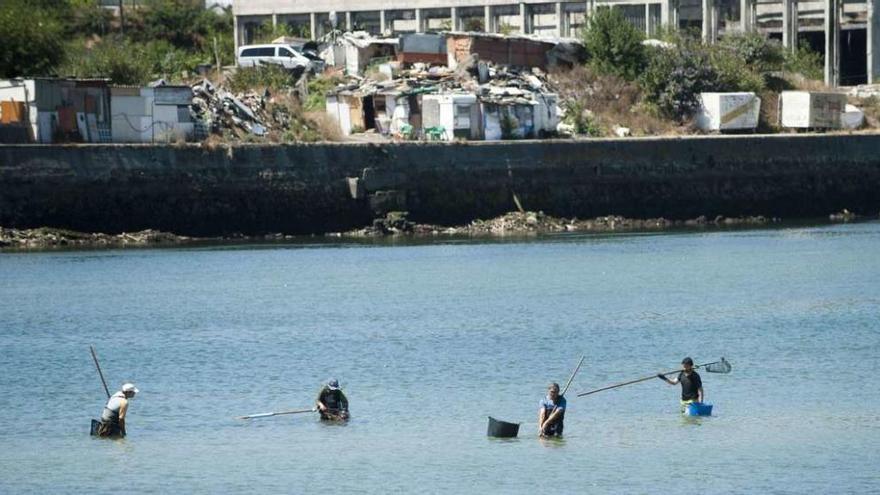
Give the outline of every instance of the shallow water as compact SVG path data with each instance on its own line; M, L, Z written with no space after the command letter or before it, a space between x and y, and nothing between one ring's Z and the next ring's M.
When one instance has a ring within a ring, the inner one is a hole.
M0 254L0 493L49 492L306 492L530 493L545 487L564 493L758 493L863 493L880 491L880 392L875 365L880 355L880 222L731 232L554 236L489 243L456 241L422 245L289 245ZM577 399L575 393L675 367L685 354L703 363L724 356L735 366L731 375L702 374L708 399L715 407L713 418L685 419L678 414L677 389L654 380ZM113 441L88 438L89 419L100 414L104 393L88 352L93 343L112 388L132 379L142 391L131 405L128 439ZM346 425L324 425L310 414L241 421L233 416L309 407L322 380L337 376L352 402L353 421ZM537 405L549 380L564 382L582 353L587 360L571 389L563 441L541 441L535 438ZM498 440L485 437L487 415L523 423L517 440Z

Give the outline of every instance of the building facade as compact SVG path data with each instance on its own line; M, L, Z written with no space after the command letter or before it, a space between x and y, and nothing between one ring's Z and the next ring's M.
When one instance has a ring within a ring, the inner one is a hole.
M265 27L286 24L289 30L301 36L316 39L332 29L369 31L375 35L433 31L479 31L493 33L518 33L560 37L576 36L592 10L603 5L622 9L628 20L644 30L649 37L663 27L679 28L700 27L705 41L711 43L728 32L757 32L780 38L786 48L796 50L799 42L824 48L826 64L825 78L828 85L857 82L880 83L880 0L777 0L768 2L755 0L592 0L551 2L535 0L411 0L404 2L385 0L312 0L233 0L236 46L254 42ZM841 66L849 73L850 81L841 78Z

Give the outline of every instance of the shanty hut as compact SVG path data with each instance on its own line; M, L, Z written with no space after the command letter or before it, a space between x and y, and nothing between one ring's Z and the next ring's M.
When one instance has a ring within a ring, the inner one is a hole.
M35 78L33 79L13 79L0 81L0 101L5 102L2 119L5 126L16 126L20 129L24 127L27 141L43 143L70 142L110 142L110 94L107 81L102 79L79 79Z

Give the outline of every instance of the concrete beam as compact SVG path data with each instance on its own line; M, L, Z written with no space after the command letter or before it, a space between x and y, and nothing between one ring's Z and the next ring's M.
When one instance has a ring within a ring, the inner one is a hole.
M840 16L841 4L840 0L825 0L824 12L825 44L825 61L824 80L826 85L836 88L839 84L840 52Z
M880 84L880 0L867 0L868 4L867 39L867 80L868 84Z

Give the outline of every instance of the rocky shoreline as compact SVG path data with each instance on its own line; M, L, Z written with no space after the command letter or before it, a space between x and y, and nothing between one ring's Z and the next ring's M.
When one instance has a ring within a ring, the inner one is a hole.
M701 217L685 220L672 220L663 218L635 219L612 215L588 219L554 217L540 212L523 211L507 213L489 220L475 220L468 224L454 227L418 223L408 220L406 212L390 212L385 217L375 219L372 225L351 231L328 233L323 236L334 238L373 238L391 236L430 237L438 236L491 237L546 234L570 232L596 232L659 231L676 228L718 228L744 226L764 226L782 222L781 218L760 216L736 217ZM105 248L167 246L212 242L269 241L273 242L294 240L305 237L277 233L258 236L237 235L207 238L183 236L150 229L137 232L116 234L88 233L45 227L33 229L16 229L0 227L0 249L15 250L35 250L59 248ZM847 210L827 216L830 222L847 222L863 219Z

